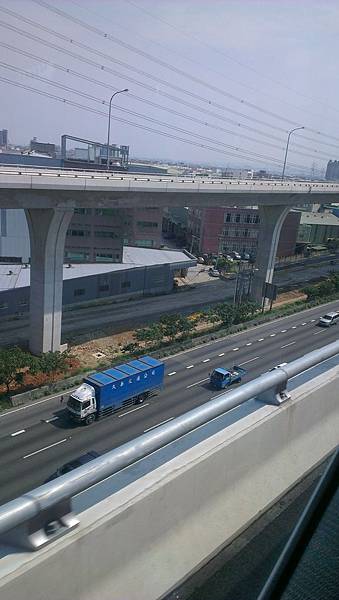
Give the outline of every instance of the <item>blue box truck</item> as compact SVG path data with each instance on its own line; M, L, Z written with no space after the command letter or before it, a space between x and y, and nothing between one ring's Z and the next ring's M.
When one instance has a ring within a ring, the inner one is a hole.
M111 414L115 411L127 405L141 403L162 388L164 377L164 363L150 356L143 357L89 376L84 381L70 396L67 403L67 411L70 418L75 422L89 424L100 418Z

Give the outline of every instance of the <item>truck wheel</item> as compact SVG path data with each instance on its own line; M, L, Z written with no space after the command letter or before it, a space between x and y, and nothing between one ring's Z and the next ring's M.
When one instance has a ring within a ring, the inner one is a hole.
M136 402L134 403L138 404L142 404L144 402L145 396L144 394L141 394L136 397Z
M93 423L95 419L95 415L93 414L91 414L87 416L85 420L85 424L88 425L92 424Z

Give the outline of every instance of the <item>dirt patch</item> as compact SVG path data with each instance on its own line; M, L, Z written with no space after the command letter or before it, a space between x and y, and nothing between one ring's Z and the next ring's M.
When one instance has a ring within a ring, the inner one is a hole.
M299 290L294 290L288 292L282 293L277 296L277 300L273 303L273 307L275 308L286 304L290 304L294 302L302 300L306 300L307 296L302 292Z

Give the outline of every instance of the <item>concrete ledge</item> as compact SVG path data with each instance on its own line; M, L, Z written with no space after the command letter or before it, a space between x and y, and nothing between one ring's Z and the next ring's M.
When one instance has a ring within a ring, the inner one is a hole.
M200 443L81 514L81 523L78 529L36 554L14 554L6 556L0 561L0 595L2 600L18 600L28 598L39 600L153 600L162 598L227 545L333 451L339 440L339 407L337 390L339 367L335 367L294 390L290 401L279 407L264 405L255 412L245 417Z

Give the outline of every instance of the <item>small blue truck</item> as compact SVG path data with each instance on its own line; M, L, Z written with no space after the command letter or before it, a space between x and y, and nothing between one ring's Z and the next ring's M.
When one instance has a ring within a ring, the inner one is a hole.
M238 366L234 365L232 369L217 368L212 371L210 375L210 383L213 388L220 390L224 389L234 383L241 382L242 378L246 373L246 370Z
M162 388L164 377L164 363L150 356L144 356L136 360L132 360L124 364L91 375L85 379L81 386L72 392L67 403L67 412L70 419L79 423L91 424L95 420L112 414L118 409L128 405L141 403Z

